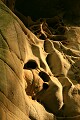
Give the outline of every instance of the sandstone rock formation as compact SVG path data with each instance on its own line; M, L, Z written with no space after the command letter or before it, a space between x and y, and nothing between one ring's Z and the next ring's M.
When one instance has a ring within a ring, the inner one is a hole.
M32 23L26 28L19 18L8 8L0 1L0 120L70 120L70 119L74 120L79 120L80 118L80 70L79 72L80 66L80 43L79 39L80 35L80 27L69 26L65 26L62 21L58 18L47 19L43 19Z

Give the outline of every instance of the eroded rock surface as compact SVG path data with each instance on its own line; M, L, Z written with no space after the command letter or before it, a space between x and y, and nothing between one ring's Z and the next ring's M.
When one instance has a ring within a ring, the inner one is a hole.
M68 120L72 119L79 120L80 118L80 70L79 72L80 64L80 43L79 39L80 35L80 27L68 26L64 26L62 22L58 18L52 19L43 20L35 22L29 26L29 29L27 29L17 16L16 17L0 0L0 120L60 120L58 119L64 120ZM56 20L58 21L56 25Z

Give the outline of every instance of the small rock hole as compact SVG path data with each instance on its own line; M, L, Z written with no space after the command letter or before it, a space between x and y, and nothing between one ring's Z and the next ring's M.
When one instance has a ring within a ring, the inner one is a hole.
M43 34L40 35L42 36L38 37L43 40L47 39L45 38L47 37Z
M35 60L30 60L24 65L24 69L36 69L38 66Z
M43 80L44 82L48 82L50 80L49 75L42 71L38 73L40 74L39 75Z
M43 89L45 89L45 90L49 88L49 86L48 82L44 82L46 83L43 83Z

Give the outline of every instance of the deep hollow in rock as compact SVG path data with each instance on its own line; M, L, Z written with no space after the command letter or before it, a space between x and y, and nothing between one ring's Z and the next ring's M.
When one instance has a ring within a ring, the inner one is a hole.
M37 64L35 60L30 60L24 65L24 69L36 69L38 65Z
M39 71L39 76L44 80L42 81L47 82L51 79L49 77L45 72L41 71L40 73Z
M43 89L45 89L45 90L49 88L49 86L48 82L44 82L43 85Z

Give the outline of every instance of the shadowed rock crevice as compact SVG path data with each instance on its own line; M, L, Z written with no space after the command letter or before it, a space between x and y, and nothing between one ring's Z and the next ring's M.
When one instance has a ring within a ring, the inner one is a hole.
M43 85L43 89L45 89L45 90L49 88L49 83L48 82L44 82Z
M49 75L46 75L48 74L42 71L40 72L39 73L40 78L41 77L44 82L49 82L50 78L49 79Z
M36 69L38 66L35 60L30 60L24 65L23 69Z
M80 6L79 8L80 4L80 1L78 0L77 1L75 0L74 1L72 0L69 1L65 0L45 0L47 1L40 0L36 1L38 0L32 0L34 1L30 0L25 1L27 0L16 0L16 4L15 8L19 11L26 16L32 16L30 17L34 20L41 18L51 18L57 15L63 18L64 21L66 21L66 23L78 25L79 24L80 26L80 22L79 18L80 20L80 15L79 10L80 12Z
M73 26L68 26L64 23L64 19L61 19L62 15L51 18L43 18L36 21L32 21L30 17L28 17L24 20L27 25L28 25L28 30L24 25L10 10L12 8L8 9L0 0L0 28L1 34L2 32L4 36L1 36L0 41L0 57L2 57L7 64L5 64L1 59L0 62L0 91L3 91L4 94L4 95L8 96L6 100L6 97L1 94L0 95L0 117L4 119L11 120L19 120L17 119L24 120L32 119L39 120L49 120L70 119L68 120L75 118L75 120L79 120L80 114L80 71L79 73L80 65L80 28L78 25L77 27ZM5 47L2 39L4 39L4 41L7 41L12 51L11 51ZM45 0L47 1L38 1L41 5L47 3L47 4L51 1ZM50 3L51 6L46 6L49 7L54 6ZM60 0L55 0L56 3ZM15 30L14 28L14 23L16 28ZM31 9L32 9L30 5L29 7ZM14 116L18 116L18 118L17 118ZM22 1L25 3L25 0ZM8 7L10 6L7 3ZM4 35L7 38L5 39ZM2 7L4 8L2 11ZM6 108L4 107L2 106L6 106ZM32 5L34 4L29 3ZM44 35L45 37L41 36ZM19 57L15 56L18 55ZM51 14L53 13L52 11ZM27 23L26 21L27 18ZM54 0L52 2L53 3Z

